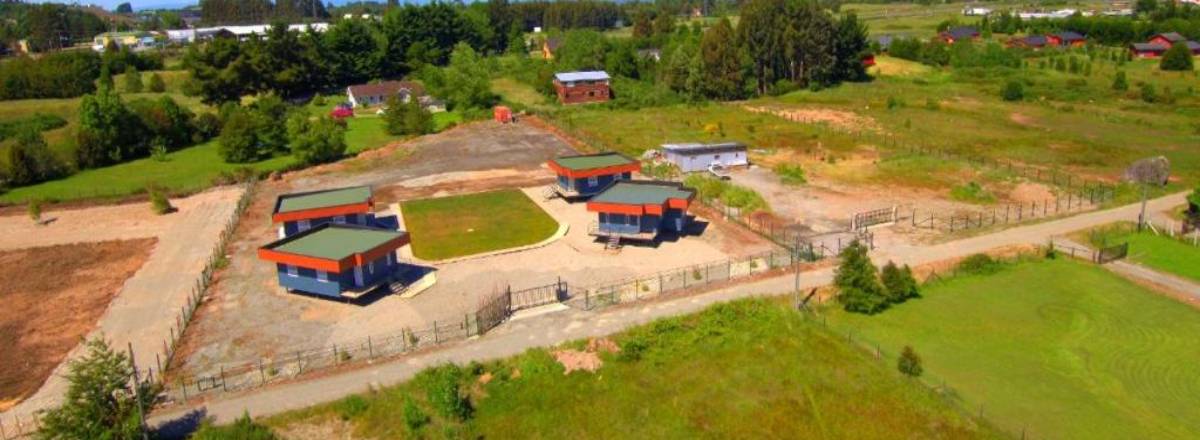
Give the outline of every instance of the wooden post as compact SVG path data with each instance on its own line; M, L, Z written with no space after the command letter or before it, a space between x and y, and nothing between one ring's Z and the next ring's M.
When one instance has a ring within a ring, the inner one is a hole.
M434 334L435 344L439 344L440 343L440 339L438 333L438 329L437 322L436 319L433 323L433 328ZM510 302L511 300L511 290L509 294ZM511 301L510 303L510 309L511 307Z
M264 366L261 357L258 362L258 367L260 374L260 378L261 384L265 384L266 381L265 374Z
M302 374L303 372L303 364L301 360L300 354L299 350L295 352L295 356L297 367L297 375Z
M371 337L368 334L367 340L368 344L369 355L368 359L374 359L373 350L373 346ZM464 314L464 327L467 331L468 336L470 336L469 328L467 326L467 320Z
M220 376L219 376L221 380L223 391L226 392L228 391L226 385L224 372L224 368L222 365L220 368Z

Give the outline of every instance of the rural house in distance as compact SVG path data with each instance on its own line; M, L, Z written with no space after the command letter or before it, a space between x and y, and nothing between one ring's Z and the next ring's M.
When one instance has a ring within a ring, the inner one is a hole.
M570 104L596 102L604 102L610 100L610 77L605 71L585 71L583 72L576 72L556 73L553 81L559 101L563 104Z
M566 156L556 158L547 162L548 166L556 175L556 184L551 188L564 198L587 197L596 194L615 182L623 180L630 180L633 172L640 170L640 163L636 160L615 152L593 154Z
M621 239L628 239L642 241L652 241L658 238L662 232L679 233L685 231L689 220L687 212L697 192L678 183L657 181L621 181L614 184L587 202L587 211L598 213L598 221L589 228L589 235L608 238L610 246L618 245Z
M360 186L302 193L284 194L277 198L272 215L272 221L280 224L278 238L284 238L328 223L349 224L364 226L374 226L375 218L373 211L374 201L371 188L366 186Z
M277 277L280 285L288 290L335 298L357 298L385 284L395 282L407 265L399 262L395 251L411 242L406 232L332 223L327 224L275 241L260 248L258 252L259 259L276 263Z
M420 97L424 96L424 88L418 83L407 81L385 81L378 83L355 85L347 87L347 98L353 107L366 107L382 105L392 96L399 95L403 102L408 102L414 96Z
M661 146L663 158L672 163L683 173L702 171L706 170L715 165L722 168L748 166L747 147L743 144L736 142L705 144L695 143L665 144Z

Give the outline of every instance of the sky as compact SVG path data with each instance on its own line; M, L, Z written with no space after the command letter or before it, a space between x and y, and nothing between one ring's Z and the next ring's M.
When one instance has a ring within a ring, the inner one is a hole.
M31 0L35 3L44 3L49 2L71 4L92 4L97 5L109 10L114 9L117 5L128 1L132 5L135 10L163 8L176 8L198 4L200 0L81 0L77 1L57 0ZM353 0L331 0L335 5L344 4ZM328 3L330 0L322 0ZM376 0L382 2L384 0Z

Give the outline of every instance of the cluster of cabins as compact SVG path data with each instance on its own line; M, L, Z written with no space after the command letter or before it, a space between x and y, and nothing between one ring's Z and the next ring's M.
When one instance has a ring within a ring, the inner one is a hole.
M1057 32L1059 33L1039 35L1029 35L1024 37L1011 39L1007 44L1011 47L1021 47L1035 50L1039 50L1045 48L1068 48L1081 47L1086 45L1087 41L1086 37L1076 32L1070 31Z
M375 217L372 188L363 186L282 195L277 198L271 220L278 225L279 239L260 248L258 254L260 259L275 264L279 284L286 289L329 298L356 299L380 287L403 281L401 275L414 267L398 260L397 250L410 243L409 234L397 229L396 225Z
M686 232L689 222L688 209L696 195L696 191L677 182L632 180L633 173L642 168L639 161L619 153L608 152L595 154L564 156L550 160L547 165L557 175L552 190L566 200L586 200L586 210L596 213L598 220L587 230L590 235L607 239L611 246L618 246L621 240L654 241L664 234L678 234ZM668 144L663 146L661 156L684 172L702 171L718 167L748 166L745 146L737 143L720 144Z
M1177 32L1168 32L1154 35L1146 43L1133 43L1130 48L1133 55L1139 58L1155 58L1160 57L1169 49L1176 44L1183 43L1190 50L1192 55L1196 56L1200 55L1200 44L1195 41L1189 40Z

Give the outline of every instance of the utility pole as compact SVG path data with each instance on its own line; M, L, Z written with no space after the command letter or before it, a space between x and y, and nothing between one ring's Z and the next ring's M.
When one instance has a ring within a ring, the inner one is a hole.
M1142 190L1141 205L1141 209L1139 214L1138 225L1138 231L1141 232L1145 226L1146 218L1146 213L1148 194L1148 185L1145 181L1141 182Z

